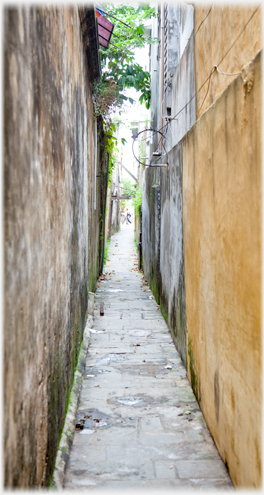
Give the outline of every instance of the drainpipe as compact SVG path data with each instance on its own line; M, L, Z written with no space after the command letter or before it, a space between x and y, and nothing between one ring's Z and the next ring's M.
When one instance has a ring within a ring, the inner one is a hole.
M160 86L159 90L160 102L160 107L159 124L159 128L162 128L163 124L163 103L164 99L163 95L164 87L164 38L165 16L165 4L161 5L161 41L160 62ZM159 149L162 149L162 140L159 147Z
M95 183L94 190L94 210L96 210L96 191L97 183L96 179L97 169L97 121L95 118L95 150L94 173L94 185Z
M105 243L105 224L106 214L107 196L108 185L109 167L109 160L110 156L108 152L107 172L106 183L105 199L104 216L103 236L103 247L102 258L101 273L103 273L104 261Z

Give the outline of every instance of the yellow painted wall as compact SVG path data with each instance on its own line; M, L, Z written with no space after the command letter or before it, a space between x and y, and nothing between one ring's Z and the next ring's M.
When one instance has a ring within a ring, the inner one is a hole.
M256 9L259 4L233 4L231 7L226 4L213 4L210 11L210 3L203 6L195 5L194 14L194 35L196 32L194 45L195 53L195 69L196 91L200 88L210 74L214 65L218 65ZM261 32L262 24L262 10L260 7L256 13L248 24L241 36L219 66L220 72L233 73L240 72L245 65L253 59L262 47L262 36ZM217 99L236 76L227 76L214 72L211 78L208 93L206 97L209 81L205 85L201 90L197 96L197 119Z
M244 83L239 75L212 106L183 138L183 211L187 333L187 365L189 378L192 382L206 420L222 457L227 464L234 484L238 487L259 487L261 482L261 410L262 394L261 371L261 104L261 57L259 52L247 75L253 85ZM225 68L229 70L236 69L233 63Z

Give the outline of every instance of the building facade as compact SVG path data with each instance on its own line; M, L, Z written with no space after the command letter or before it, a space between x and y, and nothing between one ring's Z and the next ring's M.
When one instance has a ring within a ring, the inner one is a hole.
M107 159L101 150L104 138L101 120L93 118L92 86L94 79L100 76L99 46L94 8L61 7L15 7L7 6L4 10L4 276L5 300L4 305L4 483L7 488L22 488L46 486L50 483L60 436L62 430L87 315L88 292L93 291L100 271L102 252L100 215L104 213Z
M158 20L153 20L152 35L159 38L159 44L151 46L152 99L150 117L153 128L162 132L162 140L159 133L149 132L149 158L153 161L153 152L161 151L168 167L146 167L143 176L142 241L144 272L171 331L174 342L186 366L189 379L221 456L226 464L236 487L261 487L261 399L262 395L261 338L261 108L262 104L261 79L262 38L261 33L261 8L256 5L245 6L211 5L202 6L183 3L157 6L160 13Z

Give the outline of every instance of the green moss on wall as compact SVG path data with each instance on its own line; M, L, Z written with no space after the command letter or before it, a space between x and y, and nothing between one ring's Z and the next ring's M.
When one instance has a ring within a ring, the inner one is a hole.
M168 315L165 308L163 304L161 302L160 307L160 309L164 319L165 319L165 320L168 325Z
M199 404L201 399L200 393L199 380L196 370L195 361L194 357L191 340L192 339L188 339L188 349L189 363L189 367L191 378L191 383L193 391L198 402Z
M49 437L55 453L57 450L60 442L67 413L69 408L71 391L74 381L74 375L77 368L79 356L83 341L83 333L86 323L88 308L88 299L87 282L84 282L82 286L80 297L77 303L78 311L72 333L72 345L71 349L70 370L68 380L66 378L64 372L64 363L57 359L54 372L54 378L51 392L50 390L51 400L49 406L50 411L50 416L54 420L50 422ZM46 484L52 487L52 482L56 457L54 456L53 466L51 468L48 474ZM58 404L63 404L62 407L58 408ZM63 422L61 424L61 418L63 418Z
M160 304L160 296L157 284L155 278L151 279L148 278L150 277L146 277L148 281L149 285L157 303L158 304Z

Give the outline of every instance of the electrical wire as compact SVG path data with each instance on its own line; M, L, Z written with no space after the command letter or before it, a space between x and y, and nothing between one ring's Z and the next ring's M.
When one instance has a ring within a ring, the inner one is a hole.
M130 26L119 19L112 14L109 13L104 11L103 9L98 7L98 11L99 10L105 14L107 16L109 16L113 18L119 22L125 25L126 27L131 28L131 26Z
M196 36L202 25L205 21L209 15L212 9L213 5L212 4L206 16L202 21L198 27L195 34L191 36L188 38L187 39L189 40L193 38L193 40Z
M209 76L207 79L208 80L209 78L208 88L205 96L198 112L198 116L203 105L209 91L210 84L211 80L211 77L214 71L216 70L220 73L226 75L232 76L233 75L237 75L240 73L226 73L219 71L218 66L220 65L231 50L246 28L249 23L252 19L255 14L259 8L261 4L260 3L249 19L245 25L242 30L239 34L223 57L218 64L213 67Z
M231 50L242 34L262 4L259 4L246 23L241 31L222 58L218 63L218 64L213 67L209 75L204 82L196 92L191 98L173 117L169 119L171 120L165 124L159 130L151 129L146 129L139 132L133 141L132 148L133 154L135 158L140 164L145 165L145 164L139 161L134 152L134 142L142 132L150 131L161 134L161 141L162 137L166 139L166 137L162 134L163 128L167 134L168 124L177 119L178 115L187 108L187 107L200 92L209 80L207 91L201 106L198 113L199 113L201 109L209 90L210 85L210 81L213 73L216 69L220 73L227 75L238 75L239 73L230 74L228 73L223 73L219 71L218 67L223 61ZM211 10L210 8L206 18L202 22L198 28L195 35L196 35L202 24L208 16ZM145 138L140 141L146 140L148 138ZM158 145L159 147L160 140Z
M151 129L145 129L139 132L135 138L134 139L132 145L132 152L134 157L138 163L144 166L145 166L147 165L145 163L139 160L135 154L134 147L135 140L137 139L140 134L150 131L161 135L161 138L165 138L166 139L164 135L158 130L150 128ZM162 141L162 146L163 148L165 153L163 154L168 155L164 144ZM148 139L148 135L147 137L142 139L140 142L140 143L147 139ZM150 164L146 166L150 166L151 166L152 163L150 159L148 158L147 158L150 162ZM161 155L157 157L158 158L160 158ZM153 159L156 160L156 159L157 158Z
M198 116L200 112L206 98L208 94L210 85L211 79L213 73L216 69L216 66L214 66L211 71L209 78L208 86L207 91L204 98L202 103L197 113Z
M212 68L208 84L208 88L206 94L200 107L197 113L198 116L200 112L206 98L208 94L211 80L211 75L212 77L213 72L217 71L220 74L228 76L233 76L238 75L242 72L241 71L236 73L228 73L220 71L216 65Z
M165 130L163 134L160 132L154 129L146 129L138 133L136 137L134 139L132 145L132 150L134 157L141 165L145 165L145 163L142 163L136 156L134 150L134 143L137 138L141 133L149 131L161 134L161 136L156 149L154 152L155 154L158 150L159 152L160 144L164 149L165 153L164 153L153 160L151 160L148 158L150 162L150 166L158 159L163 155L167 156L167 152L165 147L166 137L168 129L169 123L167 123L165 127ZM150 138L148 136L146 137L141 139L139 145L144 141L145 141ZM168 163L168 158L167 161Z
M249 19L239 34L225 54L217 65L217 67L221 64L228 54L233 47L234 45L243 33L247 26L254 16L261 5L260 3L258 6L250 17ZM202 85L201 86L193 96L184 106L181 110L177 112L175 116L171 119L171 121L176 119L176 118L191 102L199 93L211 77L212 73L212 70L209 75ZM162 129L163 128L159 129L162 130ZM216 67L215 65L214 68Z
M108 12L105 12L103 9L99 8L101 9L97 8L107 16L109 16L113 18L124 25L130 29L134 29L134 28L122 21L112 14ZM141 38L145 39L143 35L138 34L137 36L140 38Z
M200 24L197 30L196 29L196 33L194 34L193 38L195 38L202 25L205 21L209 15L212 9L213 5L212 4L206 16Z

